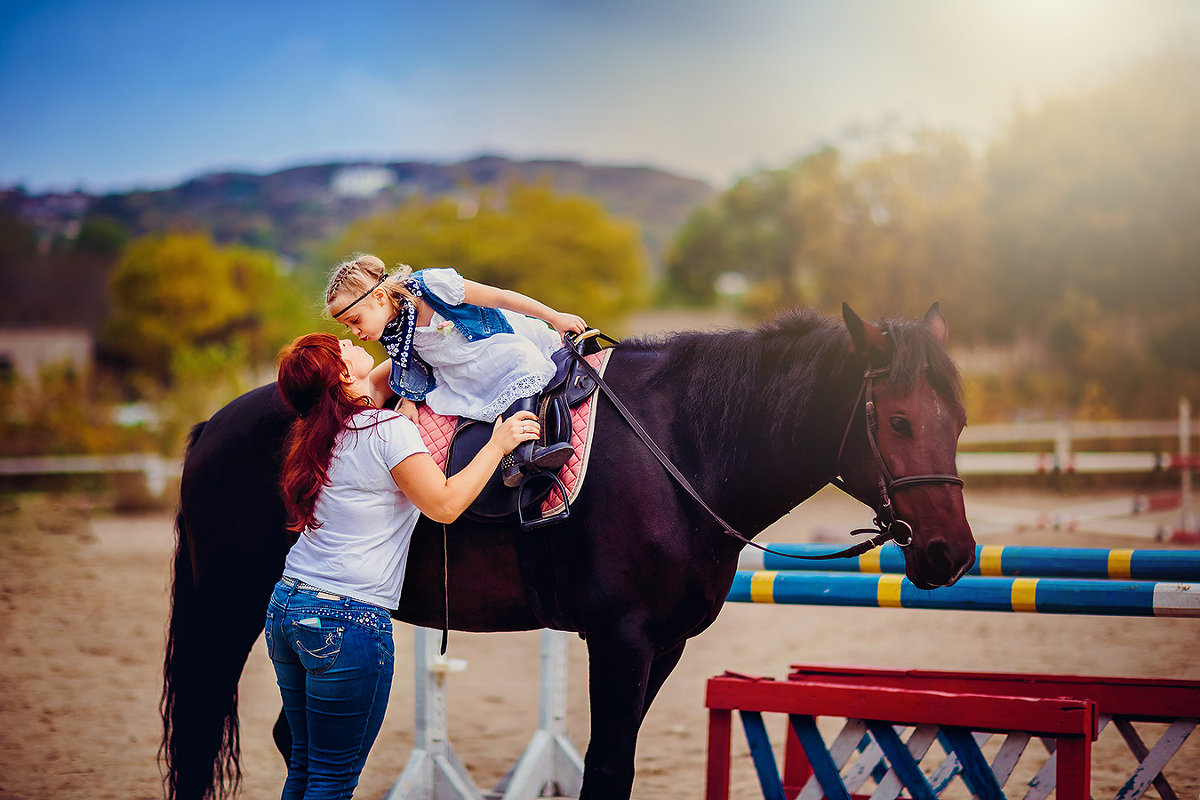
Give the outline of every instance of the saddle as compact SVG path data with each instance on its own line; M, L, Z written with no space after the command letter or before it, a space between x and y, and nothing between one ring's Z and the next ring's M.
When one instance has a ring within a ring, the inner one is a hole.
M557 371L536 401L542 433L539 444L550 445L560 442L572 442L577 453L561 472L565 474L575 466L574 476L578 482L582 475L578 463L584 455L588 420L584 420L579 442L573 441L576 437L575 411L594 395L598 385L579 365L580 359L600 353L601 349L596 339L603 334L593 330L572 339L552 356ZM569 492L560 475L546 470L524 476L518 488L505 487L498 469L465 514L478 521L500 521L515 515L523 532L562 522L570 516ZM451 438L445 469L447 475L452 475L464 468L491 438L492 424L460 417Z
M519 488L505 487L498 468L465 515L476 520L499 523L516 516L524 534L516 537L515 544L524 592L530 608L543 627L561 630L578 630L565 588L572 585L563 560L555 556L563 543L550 534L550 526L569 517L570 505L582 487L595 420L595 397L597 385L582 364L583 359L596 376L603 374L610 351L601 349L596 338L612 340L593 329L572 340L553 356L557 371L537 401L544 442L571 441L575 454L557 474L530 475ZM418 428L436 464L449 475L461 470L491 437L492 424L436 415L423 404L418 406Z

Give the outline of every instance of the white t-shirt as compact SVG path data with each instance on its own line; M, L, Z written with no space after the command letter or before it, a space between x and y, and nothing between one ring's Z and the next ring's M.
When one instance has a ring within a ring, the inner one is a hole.
M305 530L287 555L283 574L323 589L390 609L397 607L401 594L410 542L420 512L398 488L389 469L415 453L429 452L413 422L394 411L372 409L358 412L348 421L348 428L338 435L329 468L330 484L322 489L314 509L319 528Z

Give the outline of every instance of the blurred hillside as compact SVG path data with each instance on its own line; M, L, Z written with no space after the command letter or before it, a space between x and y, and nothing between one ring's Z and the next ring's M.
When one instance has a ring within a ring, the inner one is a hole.
M711 196L713 190L705 182L646 167L613 167L562 160L516 161L497 156L484 156L452 164L414 162L356 162L300 166L265 175L229 172L208 173L171 188L93 196L85 194L30 195L18 188L0 192L0 207L36 228L42 237L75 236L86 217L110 219L134 236L170 230L208 230L219 244L238 243L273 251L292 259L301 259L312 244L339 232L350 222L397 206L414 197L455 196L469 203L480 191L518 184L547 185L558 193L587 195L602 204L611 215L637 223L652 264L657 264L675 231L691 210Z

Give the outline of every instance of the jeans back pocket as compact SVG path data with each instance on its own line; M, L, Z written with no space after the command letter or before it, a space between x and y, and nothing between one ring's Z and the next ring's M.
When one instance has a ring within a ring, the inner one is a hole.
M331 668L336 661L342 649L344 626L333 626L327 623L323 624L316 618L292 621L292 625L295 638L296 651L303 667L311 674L320 674Z

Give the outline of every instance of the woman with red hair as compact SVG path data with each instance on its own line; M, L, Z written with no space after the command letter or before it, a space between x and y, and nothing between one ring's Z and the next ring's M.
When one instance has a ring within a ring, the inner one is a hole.
M412 421L399 413L374 407L369 397L373 358L361 347L327 334L310 334L297 339L280 353L278 386L286 402L300 415L289 432L281 482L291 530L299 533L268 606L265 633L293 742L283 799L350 798L383 719L393 675L392 621L388 609L398 607L410 540L420 513L445 524L454 521L480 492L504 456L522 442L536 440L540 433L535 415L523 411L496 422L491 439L467 467L448 479L435 464Z

